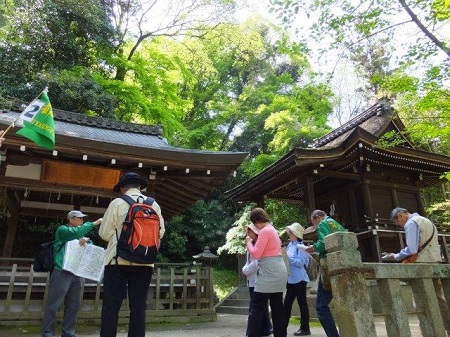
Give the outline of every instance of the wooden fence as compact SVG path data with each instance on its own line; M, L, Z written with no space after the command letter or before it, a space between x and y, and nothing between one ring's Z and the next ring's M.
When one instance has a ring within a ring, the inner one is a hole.
M151 284L148 290L147 309L146 314L148 322L212 321L216 319L214 304L215 296L213 286L212 269L201 265L177 264L156 264ZM42 318L48 295L49 273L37 273L33 271L30 259L0 258L0 324L6 325L21 324L39 324ZM82 296L82 303L77 320L90 324L99 324L100 320L102 303L102 284L86 279ZM120 323L128 322L129 313L127 300L125 299L119 316ZM63 310L60 310L58 318L62 317Z
M436 337L447 336L445 329L450 329L450 265L442 263L429 264L421 263L412 264L390 263L361 263L361 256L357 250L358 244L356 233L336 233L325 237L325 245L329 255L320 262L325 262L330 277L334 301L333 306L336 320L342 337L353 337L357 336L372 337L377 336L374 320L375 316L384 317L387 337L411 337L411 331L409 325L409 318L413 316L418 318L421 332L423 337ZM409 284L413 298L407 299L402 292L402 284ZM407 304L408 299L412 301L412 305ZM408 310L411 306L413 311Z

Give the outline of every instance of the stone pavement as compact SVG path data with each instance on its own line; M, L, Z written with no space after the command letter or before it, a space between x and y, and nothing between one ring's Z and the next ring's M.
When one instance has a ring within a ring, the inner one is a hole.
M171 326L161 325L162 326L154 325L150 326L145 337L244 337L246 328L247 316L243 315L221 314L217 314L217 321L213 322L170 325ZM311 331L313 337L326 337L326 335L318 322L312 322ZM387 337L385 326L382 318L376 319L377 337ZM417 337L421 336L419 326L417 320L411 320L410 324L412 337ZM293 333L298 330L299 324L291 323L288 327L288 336L293 336ZM87 334L79 334L78 337L87 337L98 336L98 331ZM118 333L117 337L127 337L127 332L123 330Z
M217 314L217 322L190 323L165 326L151 325L147 330L146 337L245 337L245 333L247 320L247 316L243 315L223 314ZM321 337L326 337L326 335L321 327L319 323L314 323L315 326L311 328L312 336ZM299 324L294 324L292 322L288 328L288 336L293 336L293 333L299 329ZM126 337L128 333L124 330L119 332L116 337ZM91 334L78 335L77 337L90 337L95 336L98 332Z
M245 335L247 316L243 315L217 314L217 321L214 322L164 325L157 325L153 324L148 326L146 337L244 337ZM6 330L0 328L0 335L7 337L40 337L36 332L26 331L17 327ZM78 332L77 337L86 337L99 336L99 331L97 326L83 326ZM327 337L319 323L312 321L311 331L313 337ZM387 337L387 333L382 319L376 318L377 337ZM421 336L418 321L413 319L410 323L412 337L417 337ZM298 324L291 323L288 328L288 336L293 336L293 333L299 328ZM120 328L117 337L126 337L127 335L125 328Z

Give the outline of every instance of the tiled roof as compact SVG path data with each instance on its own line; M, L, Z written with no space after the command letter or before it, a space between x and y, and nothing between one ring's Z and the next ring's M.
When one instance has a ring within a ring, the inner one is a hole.
M77 138L81 138L108 143L128 145L138 147L162 148L166 149L170 148L166 141L162 136L162 132L160 127L135 124L130 124L127 128L127 123L95 117L87 116L71 112L56 110L54 123L56 138L59 135ZM12 111L7 111L0 114L0 124L4 124L9 125L19 117L20 113Z
M339 146L356 127L360 127L369 132L375 135L380 129L392 111L392 109L387 101L380 101L380 102L361 113L354 118L320 138L316 139L311 148L320 148L324 147L329 148Z
M162 136L162 129L160 126L148 125L132 123L127 123L117 120L109 119L98 117L93 117L78 113L71 112L62 110L54 109L54 119L71 123L76 123L81 125L92 126L106 129L117 130L136 133L140 133L159 136Z

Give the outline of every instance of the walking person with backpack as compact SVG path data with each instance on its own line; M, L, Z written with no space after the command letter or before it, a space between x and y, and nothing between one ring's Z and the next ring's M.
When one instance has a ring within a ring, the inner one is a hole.
M300 336L311 335L309 323L309 310L307 300L307 283L310 281L306 270L309 263L309 254L303 250L298 248L297 245L302 243L304 228L298 223L296 222L286 227L286 231L289 236L290 241L286 248L286 253L289 266L289 271L287 281L286 292L284 300L284 306L286 319L288 326L290 319L294 300L296 299L300 309L300 329L294 333L294 336Z
M50 281L48 291L48 298L42 323L42 337L54 337L54 330L56 319L56 313L64 301L64 309L62 337L76 337L76 318L81 301L81 295L84 279L68 271L62 269L64 263L65 247L66 242L76 239L78 239L81 246L91 241L85 236L101 223L102 219L100 218L93 222L84 222L84 219L87 215L78 210L69 211L67 218L69 223L58 227L55 233L55 239L53 243L54 268L50 275Z
M127 172L122 175L113 190L123 195L111 201L104 215L102 224L99 230L100 237L108 242L106 253L103 286L103 301L101 321L100 337L115 337L117 333L118 315L127 290L130 310L128 337L145 337L145 322L146 318L145 311L148 291L152 276L154 265L160 242L165 230L164 223L160 207L153 198L142 195L141 190L147 187L147 181L141 178L137 173ZM139 227L143 230L135 230L135 226Z
M326 236L335 232L346 232L345 228L334 219L327 215L327 213L321 210L314 210L311 214L310 219L312 224L317 227L318 239L311 246L306 246L303 244L297 244L297 247L306 251L306 252L311 254L315 252L319 253L319 257L322 259L326 258L327 252L325 248L324 239ZM316 302L316 311L320 322L327 336L328 337L338 337L340 336L335 324L329 305L333 297L331 289L326 289L323 284L323 275L321 275L318 284Z

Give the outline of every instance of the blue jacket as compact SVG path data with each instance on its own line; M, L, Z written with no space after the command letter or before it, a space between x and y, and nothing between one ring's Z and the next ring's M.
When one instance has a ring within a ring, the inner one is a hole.
M288 258L289 266L289 273L287 281L290 284L295 284L301 282L299 281L304 281L308 282L310 281L307 274L305 267L307 267L309 263L309 254L302 250L297 248L297 244L302 242L300 241L291 241L286 248L286 253Z

